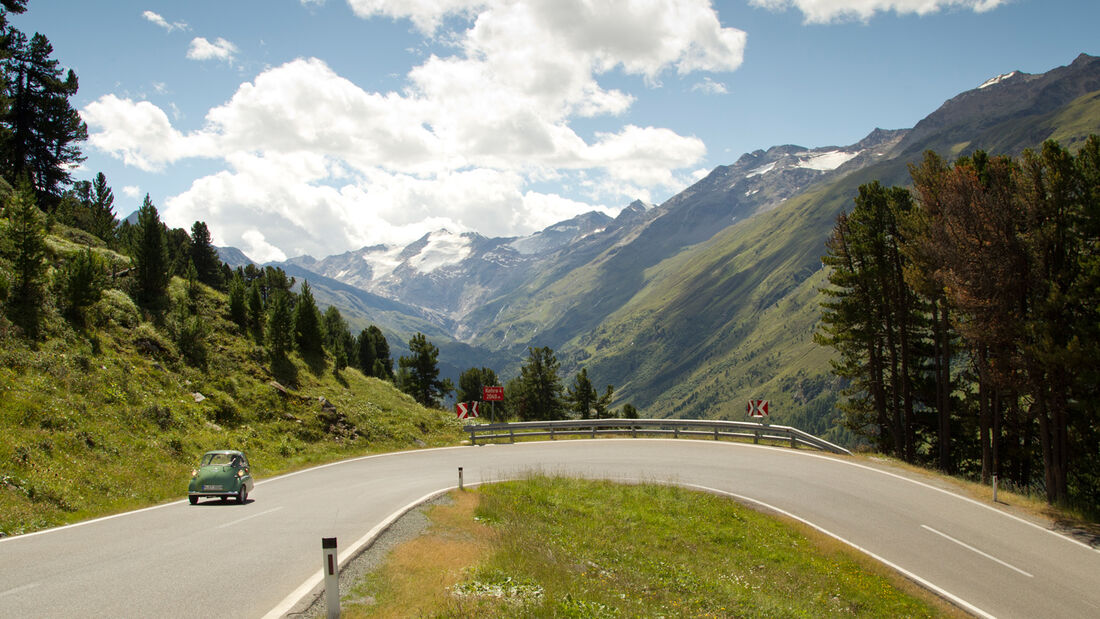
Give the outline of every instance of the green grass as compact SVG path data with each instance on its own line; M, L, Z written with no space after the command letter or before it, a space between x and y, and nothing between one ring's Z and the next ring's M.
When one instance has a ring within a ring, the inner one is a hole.
M26 341L0 314L0 536L13 535L182 498L193 466L204 451L217 448L245 449L258 478L367 453L454 444L463 441L462 424L446 411L425 409L389 384L349 368L335 373L330 360L307 364L294 355L290 364L274 371L264 352L229 322L226 295L200 285L196 295L189 295L185 282L176 278L170 287L171 308L189 305L208 330L184 355L173 335L173 312L158 316L139 310L122 290L110 288L89 312L86 329L73 329L50 303L44 312L44 340ZM66 238L50 236L51 260L59 260L83 246ZM320 397L335 405L335 414L322 410ZM272 380L286 386L285 393L272 386Z
M401 616L402 612L433 617L727 617L885 616L931 617L962 614L880 565L804 527L763 515L722 497L658 484L628 485L564 478L534 477L526 480L484 486L475 492L476 501L459 495L458 509L466 504L465 521L453 507L442 508L427 536L395 550L385 566L359 583L348 597L346 616ZM434 546L448 549L437 556L426 550Z

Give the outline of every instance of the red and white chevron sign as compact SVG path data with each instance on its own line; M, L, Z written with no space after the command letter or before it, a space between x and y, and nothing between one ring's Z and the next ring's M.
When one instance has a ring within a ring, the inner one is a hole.
M456 404L456 411L458 419L477 418L478 416L478 401L472 401L470 402L461 402Z
M748 415L752 417L763 417L769 415L769 401L765 400L750 400L747 407Z

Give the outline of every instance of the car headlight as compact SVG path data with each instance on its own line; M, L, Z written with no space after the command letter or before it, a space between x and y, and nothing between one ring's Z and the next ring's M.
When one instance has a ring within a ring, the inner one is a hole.
M197 469L192 469L191 473L191 477L193 478L197 476Z
M242 478L245 474L245 473L244 469L238 469L237 473L237 477Z

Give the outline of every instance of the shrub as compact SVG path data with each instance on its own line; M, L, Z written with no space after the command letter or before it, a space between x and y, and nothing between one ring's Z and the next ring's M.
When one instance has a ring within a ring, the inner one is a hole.
M141 322L141 313L129 295L118 289L109 289L104 291L100 300L92 308L93 320L100 326L112 324L128 329L133 328Z

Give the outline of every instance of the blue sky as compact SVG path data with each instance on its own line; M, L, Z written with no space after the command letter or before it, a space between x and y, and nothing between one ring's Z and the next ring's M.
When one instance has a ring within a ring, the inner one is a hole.
M54 45L56 59L77 72L81 88L73 102L90 127L80 179L104 172L116 194L116 211L125 217L149 194L169 226L189 228L196 219L208 222L216 244L238 246L256 260L277 260L305 253L319 257L375 244L405 244L437 228L499 236L523 235L594 208L612 215L635 198L658 204L716 166L733 162L743 153L784 143L812 147L853 144L875 128L909 128L952 96L1014 69L1036 74L1070 62L1082 52L1100 56L1100 3L1093 0L304 0L73 1L30 0L28 12L10 20L25 33L43 32Z

